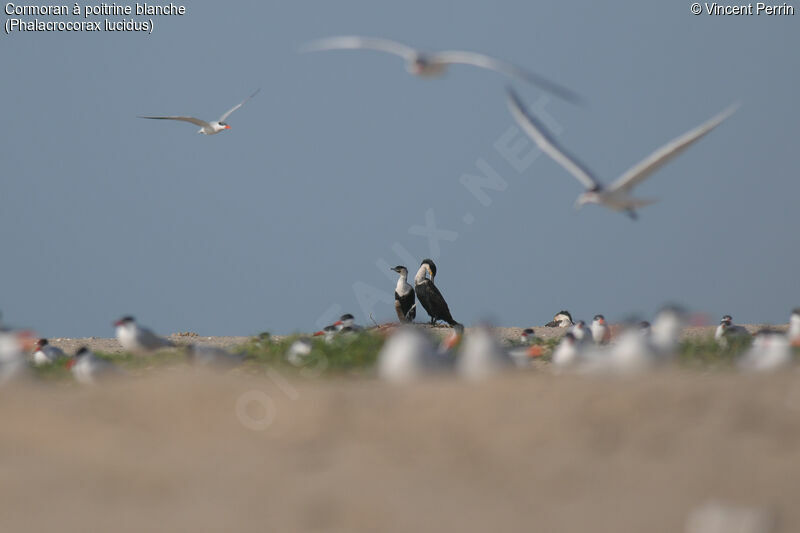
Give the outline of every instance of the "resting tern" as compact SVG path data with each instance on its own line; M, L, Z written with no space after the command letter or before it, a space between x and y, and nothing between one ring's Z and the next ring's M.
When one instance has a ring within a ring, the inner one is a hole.
M125 316L113 324L116 326L116 336L118 341L124 350L135 352L147 352L174 346L172 342L164 338L158 336L148 329L138 325L132 316Z
M340 36L310 42L301 48L301 52L308 52L347 49L367 49L385 52L399 56L405 60L407 72L425 78L437 77L444 74L448 66L454 64L465 64L496 71L509 77L528 82L568 102L579 103L582 99L572 91L536 74L506 62L482 54L464 51L424 52L392 40L355 36Z
M580 343L592 340L592 332L586 328L586 324L582 319L571 326L569 331L577 342Z
M522 331L518 342L522 345L528 345L532 343L535 339L535 333L533 328L527 328Z
M230 129L230 127L225 121L232 113L244 105L247 101L255 96L260 91L260 87L248 97L241 102L224 113L218 120L209 122L194 117L186 116L140 116L137 118L154 119L175 120L187 122L200 126L202 128L197 132L206 135L213 135L225 130Z
M46 338L40 338L36 343L36 350L33 354L33 361L34 365L39 366L46 364L52 363L61 358L67 357L63 350L50 344Z
M393 382L406 382L422 378L428 375L447 371L451 369L451 364L449 358L439 355L429 337L424 333L410 326L403 326L386 341L378 356L377 368L378 374L382 379Z
M585 166L559 146L552 136L539 121L528 112L515 92L508 88L508 105L511 113L519 125L541 150L575 177L587 190L578 197L574 207L579 208L588 203L596 203L616 211L627 213L631 218L637 219L636 210L656 201L636 198L631 195L633 188L642 182L650 175L719 125L736 111L738 104L733 105L704 123L671 141L628 170L608 187L604 187Z
M457 369L461 376L470 380L476 380L486 378L513 368L515 364L511 356L498 343L488 326L479 326L466 335L463 347L457 361Z
M115 364L108 360L100 358L84 346L79 349L67 364L67 368L72 372L74 378L81 384L92 384L105 377L110 377L115 375L119 376L123 374L122 372Z
M752 345L744 354L739 361L739 368L746 371L763 372L781 369L790 365L792 360L792 349L788 338L782 334L768 329L764 329L756 333Z
M220 369L233 367L242 363L244 359L243 354L233 354L222 348L210 345L196 344L187 344L184 348L190 362L196 365L220 368Z

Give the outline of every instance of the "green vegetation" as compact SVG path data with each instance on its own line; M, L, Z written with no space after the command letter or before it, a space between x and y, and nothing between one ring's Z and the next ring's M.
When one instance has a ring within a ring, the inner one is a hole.
M291 345L302 336L296 335L277 339L265 332L231 351L245 355L244 363L237 371L253 374L261 373L270 368L277 368L303 378L336 375L370 375L385 338L374 330L359 333L340 335L327 342L321 337L311 338L312 349L309 354L300 356L290 362L286 357ZM733 368L737 359L750 345L751 338L731 339L729 346L722 349L711 336L684 340L681 344L677 360L680 367L703 370L712 370ZM183 365L188 363L183 349L160 350L153 355L141 356L125 353L116 354L95 352L98 356L112 361L133 376L146 374L153 370ZM66 359L53 364L34 368L35 375L44 381L56 381L70 378ZM542 347L542 355L538 360L549 361L552 353L561 339L537 339L533 343ZM795 355L800 358L800 348L795 348Z

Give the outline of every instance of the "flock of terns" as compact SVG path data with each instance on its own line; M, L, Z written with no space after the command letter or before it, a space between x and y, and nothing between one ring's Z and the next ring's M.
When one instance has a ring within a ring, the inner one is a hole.
M378 355L376 371L379 377L391 382L403 382L438 374L456 373L468 379L480 379L516 368L530 367L544 352L533 328L524 329L516 342L502 343L488 326L479 326L467 332L458 322L440 342L427 329L413 326L407 315L399 324L377 326L372 329L387 337ZM551 353L551 367L554 373L627 374L638 373L668 365L677 356L683 331L687 324L687 314L677 307L666 307L659 312L652 323L626 324L615 334L602 315L596 315L588 327L584 321L573 321L569 311L560 311L545 327L567 330ZM98 356L86 347L80 347L72 357L43 338L36 339L30 331L0 327L0 383L26 375L30 366L65 364L79 383L90 384L107 377L125 375L124 371L111 361ZM738 367L746 371L770 371L785 368L792 363L794 348L800 348L800 307L792 312L787 332L765 328L751 336L747 329L734 323L730 315L724 315L715 332L714 339L724 349L739 347ZM231 368L243 362L246 357L212 345L175 343L138 324L132 316L126 316L115 322L116 339L126 352L145 355L167 348L183 348L193 364L220 368ZM343 342L367 328L356 325L352 314L344 314L339 320L315 334L328 343ZM302 367L316 348L311 337L301 337L289 345L284 358L292 365Z
M571 155L555 141L554 137L534 115L527 110L519 97L512 89L507 88L507 99L510 112L523 131L530 137L542 152L546 154L576 178L586 190L575 202L576 209L588 203L598 204L615 211L627 213L633 219L637 218L636 210L654 202L654 200L637 198L631 195L634 188L662 166L717 127L737 109L738 105L733 105L695 128L669 142L635 165L606 187L575 157ZM301 52L314 52L334 50L361 49L380 51L401 57L404 61L408 72L419 77L430 78L442 76L450 65L464 64L496 71L508 77L529 83L565 101L576 104L582 100L576 93L540 75L507 62L482 54L464 51L424 52L395 41L385 39L355 36L340 36L314 41L301 47ZM257 94L258 90L226 112L216 121L207 121L191 116L139 116L147 119L174 120L187 122L200 126L199 134L214 135L230 128L226 121L229 116Z

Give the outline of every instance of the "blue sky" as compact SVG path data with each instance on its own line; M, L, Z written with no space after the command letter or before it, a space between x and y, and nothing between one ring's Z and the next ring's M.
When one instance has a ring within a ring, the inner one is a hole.
M727 312L740 322L786 322L790 309L800 304L797 275L800 270L797 140L800 136L798 17L691 15L688 3L517 1L449 3L413 0L390 4L363 1L311 2L191 2L185 16L155 18L154 33L37 33L2 35L4 119L0 189L0 305L5 321L53 336L112 336L112 320L128 313L163 333L189 330L209 335L310 331L341 312L353 312L362 323L392 319L393 276L388 267L433 255L440 270L436 280L456 319L468 325L487 318L506 326L541 325L562 307L585 319L601 312L614 321L637 313L647 318L664 302L677 302L715 317ZM643 184L637 192L661 201L641 211L638 223L595 206L573 210L579 182L527 144L517 147L531 158L520 173L495 146L524 142L506 108L503 76L469 67L454 68L441 80L421 80L405 74L401 59L369 51L338 51L300 55L296 49L307 40L344 33L389 37L423 48L476 50L518 63L582 93L588 104L579 108L545 96L535 88L514 83L522 98L555 121L560 142L608 182L659 146L739 100L743 105L733 117ZM214 119L260 86L261 93L228 119L233 129L212 137L197 135L194 125L136 119L140 114L187 114ZM461 182L489 166L504 185L475 195ZM442 239L429 242L431 215Z

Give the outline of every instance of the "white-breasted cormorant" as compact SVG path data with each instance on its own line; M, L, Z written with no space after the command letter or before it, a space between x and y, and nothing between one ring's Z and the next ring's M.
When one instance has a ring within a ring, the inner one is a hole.
M413 322L416 316L416 310L415 293L414 289L407 281L408 271L405 266L399 265L391 269L399 274L399 277L394 294L395 300L394 304L397 315L400 322Z
M433 281L437 271L436 266L431 259L424 259L415 277L415 286L417 298L431 318L431 325L435 324L437 320L442 320L453 326L459 325L452 317L448 305ZM430 279L426 276L430 274Z

